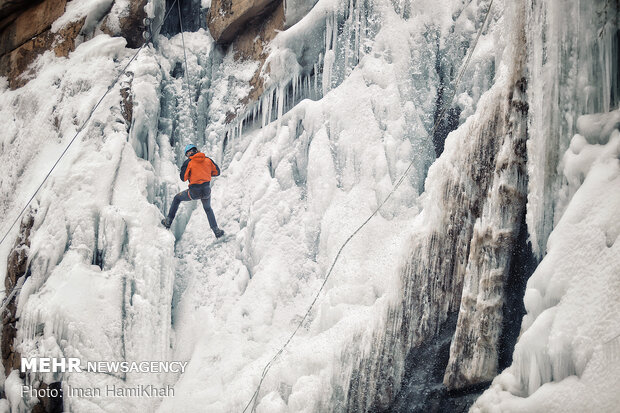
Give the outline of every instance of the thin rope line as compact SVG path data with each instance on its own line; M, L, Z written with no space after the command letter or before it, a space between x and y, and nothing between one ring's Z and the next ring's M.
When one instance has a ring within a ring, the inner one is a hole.
M185 66L185 75L187 86L188 103L189 103L190 118L192 121L192 126L196 126L194 122L197 122L197 119L194 119L193 115L197 116L197 112L195 109L192 114L193 107L191 95L191 88L189 80L189 69L187 61L186 48L184 40L184 33L181 12L180 6L180 2L177 2L177 6L179 15L179 19L183 50Z
M103 100L125 72L129 66L135 59L139 53L148 43L150 39L147 39L140 47L130 60L116 77L110 86L108 86L107 90L91 110L87 118L78 129L74 137L70 141L52 167L34 193L27 202L4 235L0 241L0 245L4 242L6 238L26 209L35 197L56 167L60 161L77 138ZM178 0L175 1L164 17L164 18L156 30L158 30L163 24L175 3L178 3Z
M247 411L248 407L252 404L252 408L251 412L255 412L259 392L263 382L273 363L289 344L297 333L309 315L313 307L317 301L329 278L344 248L367 223L376 215L402 183L415 163L413 159L390 192L374 211L371 214L344 242L340 247L329 268L324 280L303 317L285 343L263 368L260 379L255 391L243 410L243 413ZM447 102L451 103L465 71L470 61L489 16L492 5L494 0L491 0L483 22L475 39L474 44L457 77L454 83L454 91L451 97ZM442 105L444 106L435 122L431 135L432 137L436 132L437 128L446 110L446 105Z
M152 38L149 36L132 57L119 74L115 77L114 81L110 84L105 92L96 104L91 110L87 118L78 129L73 137L35 191L15 219L0 241L0 245L2 244L28 207L34 199L49 177L66 153L90 120L95 111L99 106L110 91L116 84L121 77L127 70L129 66L136 58L140 52L149 42ZM10 301L21 288L16 288L18 284L16 284L8 295L4 299L0 308L0 312L4 310ZM175 4L179 0L175 0L168 10L161 22L156 28L155 31L159 30L162 26Z
M618 334L616 335L610 339L606 340L603 344L605 344L605 345L615 340L620 337L620 334Z

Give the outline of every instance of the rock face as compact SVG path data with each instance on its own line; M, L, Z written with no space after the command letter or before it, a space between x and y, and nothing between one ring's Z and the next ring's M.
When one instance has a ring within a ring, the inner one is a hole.
M22 10L27 8L39 2L38 0L0 0L0 29L4 27L9 23L15 18L14 12L21 9Z
M8 296L22 277L28 278L28 253L30 246L30 235L34 220L33 215L29 215L22 221L19 235L9 255L7 265L7 274L5 280L5 290ZM2 335L1 346L2 358L5 374L8 376L12 370L20 368L20 356L14 348L14 341L17 331L15 327L16 317L16 294L6 303L6 309L3 315Z
M38 55L47 50L51 50L55 41L64 45L55 50L57 55L62 55L63 50L71 49L75 46L66 47L65 40L70 38L76 27L69 28L62 33L54 34L49 31L52 23L65 12L66 0L46 0L25 10L16 9L11 15L5 17L3 21L8 23L0 28L0 75L8 77L9 85L12 89L22 86L27 80L18 78L25 72L28 66ZM25 2L20 5L27 6L32 3ZM75 37L70 40L71 44Z
M84 34L86 17L68 23L54 33L50 30L53 22L65 13L67 0L43 0L42 2L22 1L0 3L0 76L7 76L10 88L15 89L24 85L34 75L28 68L38 56L51 49L59 57L65 57L76 48L78 42L94 35L94 30L90 27ZM145 29L143 21L146 16L144 9L147 0L131 0L125 5L115 7L101 20L100 29L111 36L121 36L126 38L129 47L139 47L144 43L143 33Z
M510 268L512 253L525 211L526 195L526 142L527 104L525 98L525 80L519 80L514 91L508 98L510 107L505 122L509 129L494 170L493 183L490 189L481 216L475 223L470 248L456 330L450 350L450 358L444 378L444 384L450 390L458 390L492 380L498 374L499 346L505 298L505 287Z
M50 28L51 24L65 12L66 0L47 0L28 9L17 17L0 35L0 54L4 54L15 49L34 37L39 35Z
M130 0L127 12L118 17L118 24L111 24L113 17L109 14L103 19L101 28L103 32L112 36L123 36L127 41L127 46L133 48L141 47L145 40L142 34L145 30L144 20L147 16L144 8L148 0Z
M208 28L215 41L219 43L229 43L242 31L251 31L253 24L246 26L246 24L257 17L266 15L279 4L282 5L282 2L275 0L214 0L207 16Z
M0 57L0 75L8 76L9 86L13 89L20 87L27 83L33 73L29 72L28 67L39 55L49 50L53 50L56 55L65 57L76 48L76 40L84 24L84 18L78 21L73 22L58 31L58 33L53 33L49 30L35 37L6 54Z
M402 271L402 304L391 309L383 336L372 341L382 344L361 360L348 389L347 411L383 411L390 408L400 389L400 379L406 374L404 360L421 349L437 346L444 330L458 317L457 326L450 350L450 360L443 380L448 390L465 388L489 380L496 374L499 336L501 332L504 289L514 246L523 218L525 204L526 122L527 106L524 102L525 88L522 57L515 57L504 85L495 86L479 104L479 115L469 121L469 125L450 137L452 149L441 157L431 169L427 181L433 189L429 194L429 203L440 208L429 217L434 223L425 232L415 236L409 259ZM408 369L415 371L421 365L408 365Z
M264 83L261 74L267 55L265 48L268 44L284 26L284 6L281 2L273 11L263 19L252 25L245 31L238 36L233 43L233 47L235 51L235 56L240 59L251 59L259 61L259 68L250 81L252 88L247 97L242 100L242 103L246 104L257 100L264 91Z
M207 16L208 26L211 34L218 43L226 45L230 44L235 53L235 58L239 60L254 60L260 63L250 82L251 92L240 102L246 105L255 101L264 93L264 80L260 73L270 68L264 66L267 58L266 47L279 31L285 28L285 19L284 2L271 0L255 2L247 0L214 0ZM237 113L229 112L226 119L228 123L236 118Z

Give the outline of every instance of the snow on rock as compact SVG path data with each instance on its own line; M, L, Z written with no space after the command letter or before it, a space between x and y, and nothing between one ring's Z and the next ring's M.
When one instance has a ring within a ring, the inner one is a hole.
M526 101L526 85L523 77L524 61L520 48L516 47L512 69L512 78L507 83L512 89L505 92L506 97L497 97L492 101L506 106L499 109L501 116L497 121L497 139L502 140L495 156L495 165L492 180L486 193L480 216L476 218L474 226L465 269L462 294L456 329L450 348L450 357L443 382L449 390L461 389L489 381L497 375L500 344L506 300L506 291L513 250L521 228L521 222L525 211L526 191L526 151L528 107ZM522 27L514 33L516 39L522 38ZM500 76L495 84L502 84L504 79ZM485 134L479 134L480 138L485 139Z
M61 17L54 21L51 27L52 32L57 32L57 31L71 22L77 21L81 19L85 19L84 25L82 30L85 33L92 31L97 23L101 21L105 14L109 11L112 6L112 0L87 0L89 1L72 2L68 2L65 12L63 13Z
M564 194L568 202L565 211L549 237L546 255L529 281L524 299L527 313L523 320L521 337L515 348L513 364L493 381L491 388L484 393L472 408L472 412L576 412L585 411L616 412L620 398L616 390L620 384L620 321L616 315L620 310L620 242L620 191L620 130L616 128L610 133L609 125L616 125L618 111L580 117L577 121L581 133L587 133L592 143L587 143L581 134L575 135L563 158Z
M85 360L188 360L184 375L29 374L27 383L60 382L66 387L170 383L176 389L172 398L64 398L67 411L242 411L258 385L263 368L302 320L340 246L390 192L411 161L414 168L390 200L346 248L309 317L266 376L256 399L257 412L361 411L391 408L400 389L407 357L426 345L431 350L457 326L444 381L452 389L491 379L497 368L497 346L505 277L524 208L524 115L528 111L527 227L538 256L548 252L528 286L523 332L511 367L499 376L473 409L483 411L579 411L590 405L611 412L618 371L618 266L618 111L610 112L613 98L600 91L613 84L612 30L604 26L597 37L571 31L559 2L543 1L519 14L521 4L495 2L487 27L481 27L490 1L349 2L323 0L287 4L288 27L271 42L263 78L266 90L255 105L243 106L259 62L237 61L204 30L185 34L186 51L180 35L157 38L143 50L118 85L111 91L34 202L28 278L18 297L17 348L24 356L75 356ZM36 63L39 74L27 86L11 92L0 78L1 154L0 215L15 216L131 54L124 39L100 35L83 43L65 59L45 52ZM229 234L215 241L203 211L193 203L182 204L170 234L158 224L176 192L186 188L177 178L184 146L192 141L222 166L223 174L213 182L212 203L219 225ZM4 382L2 409L25 410L36 402L21 396L22 379L13 371ZM596 27L603 2L567 6L567 14ZM99 16L108 1L95 0L72 5L64 19ZM452 84L480 29L482 34L458 89ZM452 123L431 136L438 111L445 103ZM593 44L601 46L589 57L601 65L579 66L571 50L587 54ZM163 13L163 0L146 1L146 12L156 23ZM128 2L118 1L109 23L116 27ZM124 116L119 104L131 100L131 117ZM0 257L9 256L11 242L0 247ZM565 37L575 49L555 47ZM517 51L530 50L525 63ZM600 84L592 80L602 70ZM230 125L230 114L240 114Z
M207 17L208 27L214 39L219 43L228 43L242 30L244 25L250 20L264 14L272 8L277 2L273 0L231 0L227 1L217 0L212 0Z
M18 297L16 347L23 357L79 357L82 361L167 360L170 343L170 307L173 273L173 237L160 227L161 212L155 205L159 176L166 174L166 168L160 171L155 157L162 143L155 140L157 126L158 90L161 74L152 49L147 47L132 65L133 77L134 120L129 130L121 114L118 84L107 96L85 129L68 151L33 203L35 209L29 263L30 274ZM47 52L39 60L40 74L20 90L4 92L0 97L0 114L9 133L2 133L2 163L4 167L2 183L3 210L7 217L15 216L50 168L130 56L123 39L101 35L81 44L66 60ZM61 381L63 386L104 388L108 385L161 384L163 377L132 373L123 376L97 373L63 374L27 374L25 382L35 384ZM71 411L124 411L128 409L149 410L159 402L157 398L99 399L65 396L64 407ZM30 408L36 400L10 390L10 386L21 386L22 380L12 373L5 386L12 410ZM9 253L3 244L2 255Z

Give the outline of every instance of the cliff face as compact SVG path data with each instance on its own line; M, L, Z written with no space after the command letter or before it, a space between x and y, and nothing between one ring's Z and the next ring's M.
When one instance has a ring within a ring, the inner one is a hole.
M283 30L285 25L284 2L280 0L240 1L232 0L213 0L207 16L208 28L215 41L225 46L230 46L234 52L236 59L258 61L258 67L249 82L251 88L249 93L241 101L242 106L249 106L257 101L265 91L264 84L264 79L269 69L265 64L268 54L266 48L279 31ZM232 122L239 113L233 112L227 112L227 122Z
M430 188L428 204L424 213L427 230L414 235L406 266L401 270L402 301L389 312L386 329L375 340L380 346L362 358L351 383L347 411L384 411L394 403L400 390L402 375L421 374L417 370L443 366L405 365L405 360L426 348L434 348L441 335L455 328L450 320L458 317L444 380L447 390L468 388L490 380L497 374L498 345L502 322L502 307L512 251L519 232L525 205L525 154L527 107L525 100L526 86L523 76L523 58L515 55L513 63L503 68L496 85L479 103L478 113L447 139L445 152L430 169L426 184ZM414 393L405 411L422 411L434 402ZM428 354L427 357L440 358L440 354ZM435 403L441 403L441 396L436 395ZM440 410L449 408L447 404L441 404ZM428 387L437 386L429 380Z
M487 24L483 20L490 3L441 0L342 2L213 0L207 14L207 3L194 0L181 4L181 17L190 21L182 39L176 10L110 93L68 155L67 166L56 171L37 198L37 208L2 252L7 258L6 289L25 284L7 304L3 319L2 354L6 376L0 408L56 410L58 401L23 398L18 391L23 383L45 386L136 385L174 383L176 398L103 401L74 396L63 400L65 410L143 411L241 411L253 395L265 365L303 318L341 245L387 196L409 164L414 165L392 197L347 246L315 306L289 346L273 364L255 398L257 412L304 411L395 412L466 411L492 380L493 384L473 408L483 412L506 409L563 411L566 404L549 405L544 399L556 389L570 396L570 383L580 379L582 396L596 383L601 411L613 411L616 360L608 360L618 322L604 310L618 306L617 281L618 196L611 196L618 180L618 13L616 1L565 3L558 0L495 2ZM159 23L172 1L104 2L82 13L73 1L49 0L0 4L1 67L10 87L0 84L1 156L0 208L10 217L62 143L66 143L124 64L143 41L144 17ZM224 173L213 182L212 201L220 225L233 236L213 243L202 209L182 206L170 233L158 225L175 193L186 189L177 179L185 143L194 143L219 163ZM188 360L184 375L165 375L18 375L18 355L79 357L88 360ZM471 59L457 88L454 81L471 51ZM526 289L525 282L538 264L533 255L542 260ZM446 104L446 119L436 119Z
M81 28L80 23L75 23L72 28L67 28L67 33L57 35L50 31L52 23L65 12L66 0L47 0L36 4L24 3L15 7L11 14L2 15L3 23L0 33L0 75L8 77L10 86L14 89L23 85L28 80L19 78L27 69L30 64L43 52L49 50L54 50L57 56L65 56L74 48L72 44ZM68 43L61 45L54 47L57 42ZM24 10L20 7L29 7Z
M144 8L148 0L133 0L119 7L110 2L103 4L103 10L99 4L85 13L70 11L67 18L59 20L67 11L67 7L73 4L64 0L44 0L39 2L4 2L0 7L0 76L6 76L12 89L23 86L29 79L36 75L36 71L31 66L38 57L47 51L53 51L57 57L67 57L80 42L87 40L101 32L125 38L129 47L138 47L144 42L143 33L145 29L144 19L147 15ZM59 23L54 24L58 19Z
M29 275L28 262L28 255L30 244L30 234L34 221L33 217L29 214L23 221L21 225L19 237L16 242L8 259L7 268L7 275L5 279L5 291L11 291L16 288L20 288ZM2 359L4 370L6 375L10 374L12 370L19 370L21 363L19 352L15 349L15 345L14 341L17 331L15 324L17 320L16 313L17 307L16 300L17 296L13 296L4 303L5 311L9 314L3 315L2 344Z
M231 41L241 32L246 32L254 26L259 26L261 21L275 8L279 5L284 5L280 0L214 0L211 5L207 18L209 30L215 41L219 43L227 43Z

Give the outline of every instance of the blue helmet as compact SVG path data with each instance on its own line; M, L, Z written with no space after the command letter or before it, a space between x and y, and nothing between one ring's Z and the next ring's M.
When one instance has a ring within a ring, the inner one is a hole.
M197 149L197 147L196 146L192 144L187 144L189 145L186 145L184 153L186 153L190 150L193 149Z

